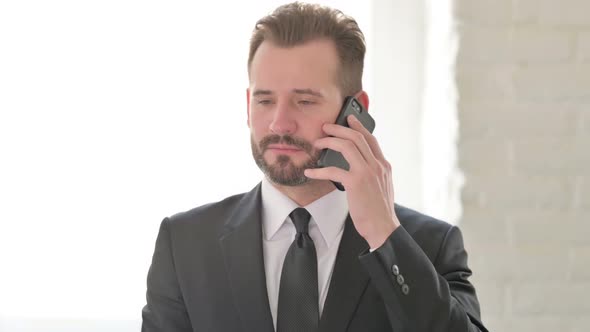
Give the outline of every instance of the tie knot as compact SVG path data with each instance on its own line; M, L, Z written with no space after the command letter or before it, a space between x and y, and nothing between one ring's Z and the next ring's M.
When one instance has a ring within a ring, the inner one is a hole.
M311 215L309 213L305 208L296 208L291 212L290 216L297 231L297 233L308 233L308 227Z

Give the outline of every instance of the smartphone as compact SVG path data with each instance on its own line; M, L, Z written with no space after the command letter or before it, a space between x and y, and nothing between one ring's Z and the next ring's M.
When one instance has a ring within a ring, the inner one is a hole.
M352 114L359 120L368 131L372 133L375 127L375 122L361 103L353 96L349 96L345 98L343 105L335 123L343 126L348 127L347 117ZM321 153L318 163L319 168L334 166L348 171L350 167L348 163L341 153L330 149L324 149ZM336 187L341 191L345 190L341 183L332 181Z

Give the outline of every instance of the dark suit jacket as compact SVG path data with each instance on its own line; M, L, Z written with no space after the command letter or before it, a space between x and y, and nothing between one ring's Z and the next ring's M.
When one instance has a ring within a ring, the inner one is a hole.
M350 332L393 331L397 332L432 331L487 331L481 324L479 307L474 288L468 281L470 274L461 234L458 228L397 205L396 212L401 224L381 248L369 254L367 243L357 232L350 218L346 222L320 324L320 331L346 331ZM161 225L147 279L147 303L142 312L143 319L142 332L157 332L204 331L211 332L270 332L274 330L268 302L262 247L262 238L260 184L252 191L166 218Z

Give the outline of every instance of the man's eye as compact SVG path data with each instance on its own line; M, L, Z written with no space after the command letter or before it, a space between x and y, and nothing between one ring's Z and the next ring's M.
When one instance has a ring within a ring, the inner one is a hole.
M264 99L262 100L257 100L257 104L266 105L268 105L272 104L272 100Z
M316 103L314 101L306 100L300 100L298 103L298 104L303 105L312 105Z

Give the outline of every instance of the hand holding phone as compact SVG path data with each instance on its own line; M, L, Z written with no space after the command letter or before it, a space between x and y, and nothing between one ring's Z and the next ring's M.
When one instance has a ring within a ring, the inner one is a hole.
M347 118L350 115L355 116L363 125L368 131L372 133L375 127L375 122L361 103L353 96L349 96L345 98L344 103L338 116L335 123L349 128ZM318 163L318 167L324 167L335 166L347 171L351 168L348 163L341 153L330 149L324 149L321 154ZM341 191L345 190L341 183L332 181L336 187Z

